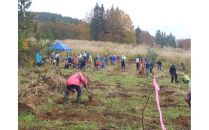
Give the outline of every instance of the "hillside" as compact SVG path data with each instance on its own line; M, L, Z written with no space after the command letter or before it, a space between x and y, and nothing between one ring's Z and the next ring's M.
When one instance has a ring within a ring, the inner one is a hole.
M50 22L61 21L67 23L73 24L77 24L81 22L82 21L76 18L68 17L63 16L59 14L55 14L46 12L32 12L34 15L34 20L36 20L40 22Z

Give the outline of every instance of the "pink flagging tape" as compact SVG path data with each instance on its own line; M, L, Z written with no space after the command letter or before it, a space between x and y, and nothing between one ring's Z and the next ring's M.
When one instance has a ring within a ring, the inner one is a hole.
M158 93L160 89L156 80L156 78L154 74L153 83L153 84L155 92L157 106L160 116L160 121L162 130L166 130L165 126L164 125L161 111L160 104L160 100L159 93Z

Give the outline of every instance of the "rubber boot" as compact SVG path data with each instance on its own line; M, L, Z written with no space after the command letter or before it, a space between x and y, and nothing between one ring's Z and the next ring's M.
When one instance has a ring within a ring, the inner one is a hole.
M64 105L67 103L69 95L69 92L65 91L64 94Z
M77 103L77 107L80 107L81 96L77 96L76 103Z

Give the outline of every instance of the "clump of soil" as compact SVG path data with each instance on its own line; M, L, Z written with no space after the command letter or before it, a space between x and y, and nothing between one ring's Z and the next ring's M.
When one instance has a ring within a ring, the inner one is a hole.
M116 82L116 87L119 88L123 87L121 86L121 82L119 81Z
M189 121L191 121L191 117L189 116L183 116L181 115L179 116L175 119L173 120L174 124L183 126L184 127L190 127L191 122Z
M62 97L58 99L55 101L55 103L60 104L64 104L64 97Z
M172 95L176 93L174 90L170 90L170 89L163 86L159 86L161 87L159 93L161 96L168 96Z
M99 89L103 89L101 90L106 89L106 87L111 86L109 84L105 84L99 81L91 81L91 86L90 84L91 90Z
M162 100L161 105L161 107L172 107L170 106L174 107L178 105L177 100L175 97L171 96L172 97L168 97Z
M33 109L26 104L22 103L18 103L18 114L23 113L33 113L34 115Z
M145 129L146 130L156 130L156 126L158 126L160 122L159 123L158 119L153 118L145 117L144 121L145 119L144 123L146 124L144 125Z
M93 95L91 94L89 95L88 96L89 102L91 102L93 98Z

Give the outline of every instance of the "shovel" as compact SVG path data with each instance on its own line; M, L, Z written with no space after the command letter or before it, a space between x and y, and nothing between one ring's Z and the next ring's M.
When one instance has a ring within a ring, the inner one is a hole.
M87 90L89 94L88 96L89 100L89 102L91 102L93 97L93 93L89 91L88 87L86 87Z

